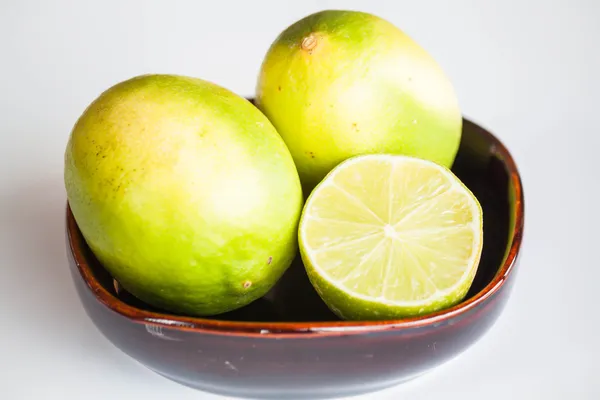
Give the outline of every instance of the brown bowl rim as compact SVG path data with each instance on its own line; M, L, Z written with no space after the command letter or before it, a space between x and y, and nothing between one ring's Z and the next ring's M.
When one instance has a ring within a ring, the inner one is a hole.
M493 144L492 152L498 155L505 165L515 189L515 221L510 249L502 265L490 283L472 297L450 308L422 316L393 320L371 321L289 322L256 322L228 321L197 317L181 316L160 312L142 310L125 303L106 290L95 278L82 249L83 239L67 201L66 219L68 244L79 273L89 289L98 301L111 310L136 323L146 324L179 330L233 336L273 338L302 338L318 336L336 336L415 328L438 324L468 312L499 291L515 267L522 240L524 228L524 201L521 178L514 160L509 151L501 141L486 129L465 118L464 122L472 125Z

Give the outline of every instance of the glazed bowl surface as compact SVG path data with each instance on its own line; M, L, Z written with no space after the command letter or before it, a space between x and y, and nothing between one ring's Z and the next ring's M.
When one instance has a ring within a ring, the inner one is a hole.
M95 258L85 242L68 206L66 213L66 240L72 278L85 311L97 327L116 347L155 372L182 384L206 391L233 396L252 398L325 398L365 393L394 385L422 374L460 354L485 334L501 313L508 299L515 279L524 226L524 202L520 176L512 156L503 144L487 130L465 119L460 149L452 170L473 192L482 205L484 218L484 242L482 256L476 277L466 298L454 307L426 316L390 321L342 321L329 311L309 283L299 257L278 283L266 296L239 310L209 318L193 318L157 310L122 291L117 291L112 278Z

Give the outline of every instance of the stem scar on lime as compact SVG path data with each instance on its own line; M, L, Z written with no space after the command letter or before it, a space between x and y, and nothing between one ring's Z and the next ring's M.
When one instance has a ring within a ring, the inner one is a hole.
M318 42L316 35L315 36L312 32L302 40L301 44L301 48L306 51L311 52L316 46Z

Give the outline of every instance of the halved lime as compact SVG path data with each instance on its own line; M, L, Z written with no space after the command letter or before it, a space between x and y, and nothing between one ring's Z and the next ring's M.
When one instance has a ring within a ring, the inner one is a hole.
M406 156L377 154L354 157L335 167L310 195L305 205L299 228L299 238L301 255L311 282L328 307L341 318L355 320L391 319L426 314L454 305L464 298L473 281L481 255L483 238L481 206L470 190L449 169L430 161Z

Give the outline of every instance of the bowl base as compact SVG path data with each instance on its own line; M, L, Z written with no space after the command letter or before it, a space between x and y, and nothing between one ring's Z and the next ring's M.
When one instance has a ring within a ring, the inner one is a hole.
M333 399L343 397L357 396L384 390L413 380L425 374L426 371L399 380L387 381L369 385L358 385L340 389L319 388L312 390L309 388L304 388L296 390L285 390L253 388L243 388L214 386L206 383L199 383L186 381L155 370L151 368L145 367L165 378L182 385L197 390L223 396L233 397L256 400L260 399L271 400L279 400L283 398L297 400L311 399L309 400Z

